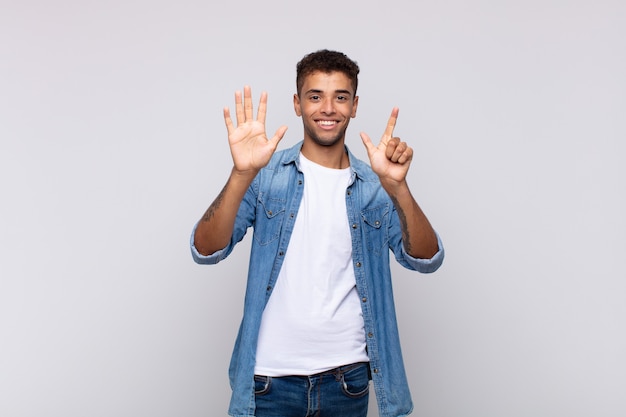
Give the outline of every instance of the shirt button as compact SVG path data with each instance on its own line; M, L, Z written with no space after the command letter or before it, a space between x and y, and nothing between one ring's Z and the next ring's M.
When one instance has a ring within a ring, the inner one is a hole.
M367 298L365 297L363 297L362 300L362 302L365 302L363 303L367 302Z
M347 195L351 195L351 191L349 189L347 192Z
M283 250L282 252L281 250L279 253L279 256L283 256L284 254Z
M375 374L378 374L379 372L378 368L374 368L373 371Z
M267 212L270 217L273 213L271 210Z
M359 262L357 262L356 265L357 267L361 267L361 263Z
M271 291L272 287L268 285L266 289L268 292Z
M352 223L352 228L355 229L357 228L357 224L355 222L353 225Z
M369 338L372 338L373 337L373 333L371 332L369 332L368 335Z

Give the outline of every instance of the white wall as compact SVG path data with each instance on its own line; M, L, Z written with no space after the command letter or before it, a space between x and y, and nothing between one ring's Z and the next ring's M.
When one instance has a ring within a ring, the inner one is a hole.
M396 133L417 150L409 178L416 197L445 241L448 256L442 269L430 277L394 269L403 345L418 417L626 416L626 303L625 143L626 135L626 3L620 0L345 1L308 3L273 0L225 2L193 1L3 1L0 23L0 415L11 417L224 416L228 401L227 365L241 312L248 244L244 242L228 261L213 267L194 265L187 248L190 229L221 188L231 166L221 111L244 84L269 92L268 131L287 123L290 127L281 148L301 139L301 125L292 110L296 61L319 47L343 50L362 65L359 114L350 127L348 144L363 157L358 131L380 136L391 107L401 107Z

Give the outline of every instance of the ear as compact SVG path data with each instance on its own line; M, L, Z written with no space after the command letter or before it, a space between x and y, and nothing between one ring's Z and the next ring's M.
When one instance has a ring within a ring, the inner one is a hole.
M359 98L359 96L355 96L354 99L353 103L352 108L351 118L355 118L356 116L358 104Z
M301 117L302 113L301 110L300 99L297 93L295 93L293 98L294 108L295 112L298 117Z

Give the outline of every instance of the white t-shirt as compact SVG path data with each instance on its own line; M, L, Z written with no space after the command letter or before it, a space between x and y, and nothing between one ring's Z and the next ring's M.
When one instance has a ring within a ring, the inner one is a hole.
M353 271L351 236L346 212L345 193L351 177L350 168L342 169L327 168L309 161L301 153L300 166L304 175L304 185L303 196L285 258L273 292L263 313L256 356L255 374L274 376L297 375L310 375L344 365L367 360L363 319Z

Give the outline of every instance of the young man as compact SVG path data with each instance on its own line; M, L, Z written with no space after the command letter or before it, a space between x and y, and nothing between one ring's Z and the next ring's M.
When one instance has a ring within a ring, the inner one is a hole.
M227 257L249 228L254 227L243 318L232 357L229 374L233 392L228 414L238 417L297 416L309 415L359 417L367 415L369 380L373 380L381 417L396 417L410 414L412 405L401 354L391 286L389 249L402 266L425 273L433 272L443 263L442 243L408 189L406 177L414 151L393 134L399 110L394 107L378 146L373 144L368 134L360 133L370 161L370 166L352 156L344 142L350 119L356 116L358 101L357 90L359 67L343 53L323 49L305 56L297 65L297 92L293 98L295 113L303 119L304 139L290 149L275 152L288 127L282 125L270 139L265 132L267 94L262 93L257 115L254 119L250 87L235 94L236 126L227 107L223 110L234 165L226 185L193 229L191 244L193 257L197 263L214 264Z

